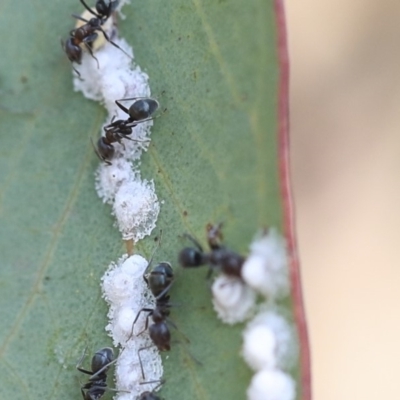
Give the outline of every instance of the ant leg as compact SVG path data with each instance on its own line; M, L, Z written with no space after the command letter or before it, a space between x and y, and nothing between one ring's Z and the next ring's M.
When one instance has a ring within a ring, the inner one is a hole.
M142 311L148 312L149 313L146 319L146 328L144 329L147 329L148 323L148 318L154 310L152 309L146 308L142 308L138 313L135 318L135 319L132 324L132 325L131 333L128 339L129 340L133 335L133 330L134 326L138 319Z
M122 99L120 100L115 100L115 102L120 109L129 115L129 111L128 108L125 107L118 102L122 100L124 99Z
M164 96L165 92L165 90L163 90L158 96L154 96L157 97L155 98L152 96L143 96L131 97L127 97L123 99L114 100L117 101L124 101L133 100L148 99L152 99L158 101L155 99L162 96Z
M151 312L155 310L147 308L142 308L138 313L134 320L133 325L136 323L141 313L141 312L145 311L143 312Z
M154 383L158 383L158 385L152 390L157 390L160 386L164 384L167 381L164 379L158 379L160 380L155 380L151 381L141 382L140 385L150 384Z
M93 52L89 44L84 42L86 48L92 57L96 60L97 66L98 69L99 67L99 63L98 59L94 56Z
M122 143L122 139L130 140L131 141L143 143L144 142L150 142L151 140L150 138L142 139L132 139L129 135L133 132L127 133L118 132L118 128L120 129L122 128L118 127L115 130L111 129L105 132L110 132L110 131L115 134L118 134L119 138L117 141L119 143L125 148L124 144Z
M143 347L138 350L138 356L141 369L143 379L145 379L144 369L143 368L143 364L141 359L140 354L141 351L149 348L154 347L154 345L151 345Z
M144 119L136 121L130 122L132 123L128 123L124 126L127 128L131 128L130 127L134 128L136 126L140 123L141 123L156 119L156 118L160 117L160 115L156 115L158 116L151 117Z
M183 236L190 240L197 248L199 251L203 253L204 252L202 246L200 244L194 237L187 233L184 233Z
M82 80L81 77L81 75L79 71L72 65L73 70L77 73L79 79Z
M151 140L150 138L141 140L142 139L133 139L126 135L123 135L122 139L123 138L131 141L143 143L144 142L150 142Z
M126 98L115 100L115 102L126 101L133 100L144 99L148 99L152 97L146 96L140 96L138 97ZM154 98L153 100L155 100Z
M74 18L86 23L88 23L90 22L86 19L82 18L82 17L75 14L71 14L72 18L73 16ZM71 32L75 31L75 29L72 31Z
M170 289L172 285L174 282L172 281L160 294L155 297L156 300L158 300L164 296Z
M147 271L150 269L152 262L152 258L151 258L146 269L143 274L143 278L146 284L148 285L148 277L145 275L147 275Z
M142 382L141 381L140 385L150 384L157 383L159 384L157 385L152 389L152 393L156 391L166 382L165 379L161 378L163 379L157 380Z
M76 368L80 367L82 364L82 362L86 355L87 347L88 347L87 345L84 349L84 350L80 358L77 363Z
M94 56L93 51L90 45L98 36L96 33L93 33L93 34L87 37L82 41L84 44L87 50L94 59L96 60L97 64L97 68L99 68L99 63L98 59Z
M99 370L95 373L93 373L90 379L90 380L94 380L92 379L97 376L103 372L107 369L113 364L117 362L118 358L116 358L105 365Z
M170 319L168 318L166 318L167 323L169 324L181 334L184 339L185 339L186 343L190 343L190 339L178 329L177 325Z
M92 373L94 372L86 370L82 368L81 367L82 363L86 355L87 347L86 345L82 354L82 355L78 361L76 367L76 369L83 373L90 375L94 374Z
M92 371L88 371L83 369L79 367L77 367L77 370L81 372L86 374L91 375L93 374Z
M81 3L87 11L88 11L93 15L97 17L99 19L101 19L101 16L96 13L86 4L84 0L80 0Z
M152 98L150 99L157 100L154 97L150 96L137 96L139 97L125 98L116 100L116 102L119 101L125 101L134 100L143 99L147 99ZM155 96L156 98L164 95L166 91L164 90L157 96Z
M123 393L131 393L130 391L117 389L115 388L111 388L107 386L98 386L94 385L90 387L90 389L94 389L98 390L98 389L106 391L120 392Z
M144 279L147 284L148 282L147 278L145 278L145 276L148 272L150 268L156 251L157 251L161 244L162 236L162 229L160 229L160 235L157 245L153 251L153 252L149 261L148 265L145 270L143 274Z
M152 314L153 313L149 313L146 318L145 327L142 331L137 334L136 336L139 336L140 335L146 331L148 327L148 323L149 319Z
M96 28L101 31L103 34L106 40L114 46L119 49L126 55L130 58L133 59L128 53L115 43L111 40L110 39L105 31L100 27Z

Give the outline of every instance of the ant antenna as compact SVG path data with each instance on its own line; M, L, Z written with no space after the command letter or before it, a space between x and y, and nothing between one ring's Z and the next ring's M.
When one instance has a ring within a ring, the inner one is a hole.
M147 273L151 265L156 252L161 245L162 238L162 234L163 232L161 228L160 231L158 242L157 245L154 249L149 261L148 265L144 273L145 274Z
M178 235L182 238L185 238L189 240L194 244L196 248L202 252L203 252L203 249L201 245L198 241L198 240L193 237L193 236L188 233L183 233L183 235Z
M81 3L87 11L91 13L91 14L95 16L99 19L101 19L101 16L93 11L85 2L84 0L80 0Z
M99 27L98 28L103 34L106 40L114 46L122 51L126 56L132 60L133 60L133 57L124 50L114 42L110 40L110 39L107 34L103 29L104 28Z

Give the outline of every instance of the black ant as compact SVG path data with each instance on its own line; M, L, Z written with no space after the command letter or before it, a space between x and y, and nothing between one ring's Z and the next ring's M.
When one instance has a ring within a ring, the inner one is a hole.
M145 328L138 335L142 334L144 331L149 330L149 335L153 342L159 351L169 351L171 347L171 337L168 324L172 325L176 329L176 325L168 319L170 312L171 305L169 302L170 297L168 293L174 281L174 272L169 262L162 262L150 271L153 258L152 256L147 267L143 274L143 278L155 298L156 302L155 308L143 308L138 312L132 325L132 337L134 325L143 311L148 313L146 317ZM143 378L145 378L142 361L141 362L140 352L153 346L153 345L143 347L138 350L138 355ZM149 326L149 318L152 317L153 323ZM160 231L159 246L161 242L162 231ZM158 400L150 397L148 400ZM186 342L190 341L185 337Z
M188 234L183 235L193 242L196 247L187 247L182 250L179 255L179 261L182 267L186 268L199 267L208 264L209 268L207 279L209 279L214 269L217 269L229 276L237 277L241 279L241 271L245 258L222 245L223 236L221 231L222 223L215 225L209 224L206 226L207 234L207 239L208 245L211 251L206 254L198 241Z
M143 274L143 279L144 279L155 298L156 302L155 308L142 308L138 313L132 325L132 333L133 331L133 327L142 312L147 312L145 327L143 331L138 334L139 335L148 329L150 338L159 351L169 351L171 346L170 344L171 338L170 331L167 322L168 317L170 313L170 309L171 305L169 301L170 296L167 294L173 283L174 276L172 266L167 262L162 262L159 264L149 273L148 272L151 266L151 261ZM140 352L145 349L146 349L152 346L147 346L139 349L138 353L143 377L144 379L144 373L142 363L140 357ZM152 317L153 323L149 326L149 318ZM176 326L170 321L168 321L171 325Z
M147 312L145 327L138 335L139 335L148 329L150 338L159 351L170 351L170 345L171 335L167 324L167 320L170 313L171 304L169 302L170 297L168 293L174 281L174 272L169 262L160 262L156 267L151 270L151 266L154 254L154 252L143 274L143 278L155 298L156 302L155 308L141 308L133 321L131 336L132 336L134 326L142 312ZM153 345L139 348L138 353L142 375L145 378L140 352L153 346ZM162 230L160 231L160 237L158 241L158 247L161 243ZM152 317L153 323L149 326L149 318ZM168 320L168 323L177 328L172 322Z
M112 165L110 161L113 157L115 153L113 143L117 142L120 143L123 138L134 141L141 141L136 139L132 139L128 136L132 133L133 128L140 123L154 119L150 116L158 109L159 105L158 101L152 98L142 97L136 97L117 100L115 102L120 109L130 116L125 120L120 119L115 121L112 119L110 124L104 127L105 136L100 137L95 148L96 153L100 159L110 165ZM135 100L128 109L119 102L123 101L127 101L129 100Z
M96 9L97 13L90 9L90 8L83 0L79 0L82 4L89 12L96 17L89 20L85 19L78 15L72 14L73 17L81 21L85 22L85 24L70 31L70 36L65 43L61 40L61 45L71 62L76 62L77 64L81 64L82 56L82 49L80 45L83 44L90 54L96 61L98 66L99 66L97 58L93 55L92 45L98 36L98 30L102 33L107 41L130 57L124 50L110 39L102 27L102 26L110 16L117 6L118 4L118 0L109 2L108 7L103 0L98 0L96 4ZM80 76L80 72L73 67L74 71Z
M81 372L90 375L89 381L85 384L81 386L81 392L84 400L98 400L103 396L106 390L116 390L107 387L106 378L107 380L107 372L110 366L118 360L114 358L114 351L110 348L106 347L99 350L93 356L91 363L91 372L80 367L86 352L86 348L76 367Z

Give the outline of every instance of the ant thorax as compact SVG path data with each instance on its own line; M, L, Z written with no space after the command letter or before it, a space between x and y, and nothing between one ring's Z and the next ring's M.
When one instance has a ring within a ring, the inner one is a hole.
M111 39L115 35L114 22L113 16L110 16L101 26L101 27ZM94 52L104 46L107 41L104 36L104 35L101 31L97 31L97 38L91 43L91 47ZM80 16L84 19L90 21L94 16L86 9ZM86 24L83 20L77 20L75 25L75 29L79 28ZM81 42L80 47L85 51L87 50L85 46ZM92 7L93 12L96 12L96 7Z

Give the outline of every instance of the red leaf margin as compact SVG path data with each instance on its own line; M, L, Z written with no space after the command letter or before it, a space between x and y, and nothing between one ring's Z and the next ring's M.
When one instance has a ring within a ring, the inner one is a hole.
M293 311L298 333L300 348L300 364L301 400L312 400L311 381L311 366L309 341L301 283L300 267L297 249L297 245L295 231L295 213L291 190L290 167L289 117L289 61L286 25L284 6L284 0L275 0L274 2L277 26L277 47L280 73L278 95L278 143L281 195L283 204L284 232L287 242L290 259L290 271L291 293L293 304Z

